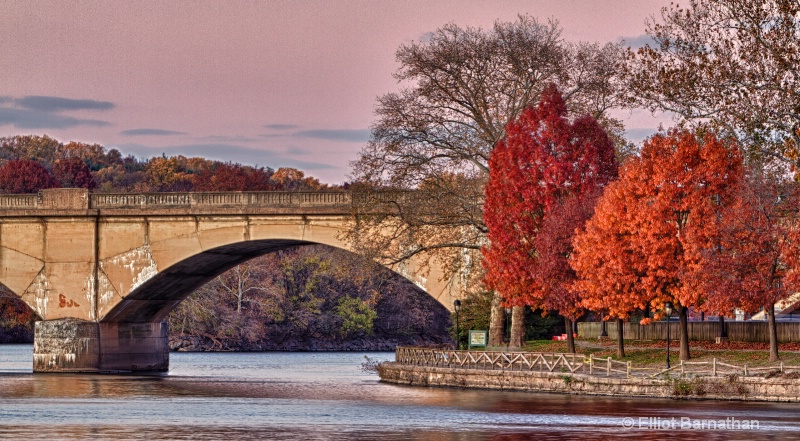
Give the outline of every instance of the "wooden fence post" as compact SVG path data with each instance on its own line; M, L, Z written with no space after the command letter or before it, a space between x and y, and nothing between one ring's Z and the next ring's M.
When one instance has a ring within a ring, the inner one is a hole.
M716 359L717 358L713 358L712 361L712 376L716 377L717 372Z
M611 366L612 362L611 361L611 357L608 357L607 360L607 376L610 376L611 372Z

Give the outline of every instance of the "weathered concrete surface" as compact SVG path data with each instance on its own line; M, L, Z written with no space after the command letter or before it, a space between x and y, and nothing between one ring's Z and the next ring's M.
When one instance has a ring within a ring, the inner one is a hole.
M431 386L507 390L630 397L673 398L756 401L800 402L800 380L789 377L777 378L739 377L710 377L657 379L608 377L578 374L499 370L463 369L403 365L395 363L382 363L378 370L382 381L413 386Z
M100 372L100 335L98 323L72 319L60 319L56 320L35 322L33 372Z
M349 250L351 246L340 239L341 233L354 220L351 194L343 192L264 192L122 194L89 194L85 189L49 189L37 195L0 195L0 282L19 295L44 321L36 325L34 367L37 372L78 372L166 370L168 366L168 348L165 329L161 325L171 310L199 286L234 266L252 258L289 247L310 244L323 244ZM418 263L413 261L393 269L410 279L449 309L461 290L457 279L443 281L441 269L434 265L423 274Z
M169 364L168 328L166 323L101 323L68 318L37 322L35 326L34 353L34 372L140 372L167 371Z
M172 308L199 286L227 269L259 255L297 245L323 244L347 250L351 247L340 238L342 232L353 220L352 208L342 202L347 194L328 192L301 194L285 193L199 193L132 195L90 195L83 189L44 189L39 196L7 195L0 196L0 282L19 295L44 320L68 318L105 322L158 322L163 320ZM425 275L419 271L420 265L412 261L394 269L414 282L449 309L461 290L458 280L442 280L442 270L433 265Z

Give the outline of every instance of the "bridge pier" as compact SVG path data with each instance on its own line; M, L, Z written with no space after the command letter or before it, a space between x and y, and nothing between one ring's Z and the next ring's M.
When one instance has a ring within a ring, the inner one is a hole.
M81 372L92 373L115 372L163 372L169 369L168 326L165 322L153 323L101 323L68 318L36 322L35 326L34 347L34 372Z

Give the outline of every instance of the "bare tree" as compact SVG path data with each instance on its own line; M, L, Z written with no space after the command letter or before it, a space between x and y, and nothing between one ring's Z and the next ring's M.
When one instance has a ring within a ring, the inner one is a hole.
M800 76L797 71L800 60L800 3L796 0L690 0L685 8L674 5L662 9L660 20L650 20L646 32L656 43L655 47L646 46L627 55L626 77L632 103L657 111L672 111L685 121L710 121L727 134L739 137L752 158L771 160L797 167L800 163Z
M236 313L241 314L243 304L248 303L250 300L246 298L246 294L253 291L268 291L260 285L260 281L263 276L256 273L263 272L263 269L249 262L238 265L217 277L215 281L221 290L233 296L236 301Z
M583 115L588 113L599 119L621 145L622 123L605 115L607 110L618 105L618 64L621 54L621 46L566 42L562 39L560 25L554 21L543 23L529 16L521 16L514 22L496 22L492 29L486 30L448 24L434 32L427 41L403 45L396 51L400 67L394 77L403 85L399 92L386 94L378 99L377 120L372 129L372 138L353 165L353 179L365 193L357 206L357 221L344 235L359 251L383 263L394 264L413 258L426 262L436 258L447 270L444 277L461 282L464 288L477 287L482 275L479 250L486 241L487 228L483 221L483 194L488 175L488 158L494 146L505 134L505 126L527 106L538 101L541 91L550 83L556 84L563 92L572 115ZM368 192L375 189L420 190L414 197L399 191L396 197L376 201ZM376 214L372 207L377 201L394 207L393 215ZM493 302L493 314L502 322L501 302ZM501 344L501 331L490 333L490 344Z

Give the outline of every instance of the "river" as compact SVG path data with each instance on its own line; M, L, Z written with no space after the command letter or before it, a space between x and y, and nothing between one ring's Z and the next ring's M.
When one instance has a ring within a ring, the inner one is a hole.
M800 439L800 404L749 403L575 396L513 392L406 387L380 383L376 374L359 370L365 355L380 360L393 360L394 353L171 353L169 373L161 375L110 375L32 374L32 345L0 345L0 439L63 439L326 440L517 440L639 438L695 440L752 439Z

